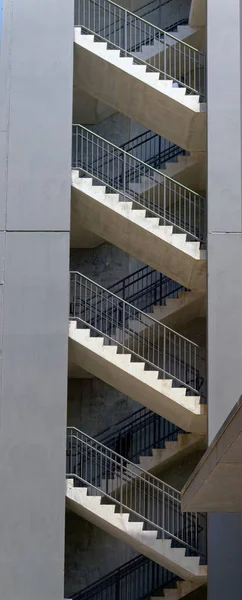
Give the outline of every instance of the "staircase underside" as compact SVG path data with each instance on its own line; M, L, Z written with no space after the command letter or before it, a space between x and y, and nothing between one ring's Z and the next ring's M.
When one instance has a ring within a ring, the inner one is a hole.
M201 192L203 196L206 189L206 176L207 178L206 169L206 154L203 152L197 153L193 153L188 156L178 155L176 162L167 162L165 168L160 169L161 173L170 177L176 181L196 192Z
M194 242L187 245L183 244L184 249L188 248L189 252L184 251L156 234L155 229L148 229L148 219L135 219L135 210L132 215L125 210L122 214L114 204L107 204L98 197L94 197L93 190L85 192L80 179L72 184L71 215L72 228L71 233L71 246L76 247L73 242L81 238L83 227L99 237L104 239L147 264L156 270L163 273L185 287L199 291L204 291L206 284L206 261L201 256L200 249L196 250L197 246ZM177 237L176 240L183 239Z
M153 449L152 456L141 456L140 459L139 466L152 474L160 476L162 472L163 472L174 464L182 460L190 454L199 450L205 450L207 446L206 437L193 434L187 434L183 433L178 435L178 441L166 442L164 449Z
M157 320L177 331L180 327L197 318L205 317L206 313L206 299L205 294L200 294L197 292L189 291L185 292L183 291L178 293L178 298L174 299L166 298L166 306L153 306L153 312L149 314Z
M203 109L199 111L192 110L174 98L176 89L171 92L172 96L156 89L124 69L119 68L98 54L97 43L89 48L85 47L85 35L78 36L76 32L74 48L74 104L78 105L78 96L82 89L103 103L109 105L116 111L122 113L169 140L189 151L206 151L206 114ZM111 55L116 51L110 50Z
M189 20L189 25L192 27L199 27L204 28L206 25L206 0L192 0L191 4Z

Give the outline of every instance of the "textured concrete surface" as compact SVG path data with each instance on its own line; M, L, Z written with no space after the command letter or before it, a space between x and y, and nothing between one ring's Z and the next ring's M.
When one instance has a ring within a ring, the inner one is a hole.
M72 249L70 255L70 270L77 270L97 283L107 288L140 268L144 267L144 264L115 246L106 242L97 248L79 249Z
M93 437L98 433L130 415L141 407L140 405L117 390L98 379L95 378L91 379L69 379L68 386L68 425L76 427Z
M92 583L96 580L112 571L131 559L136 556L135 551L80 517L67 510L66 517L65 576L65 595L67 597Z

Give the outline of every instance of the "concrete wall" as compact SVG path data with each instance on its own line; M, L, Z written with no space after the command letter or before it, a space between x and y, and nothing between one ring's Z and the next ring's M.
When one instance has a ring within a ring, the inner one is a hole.
M130 547L124 544L90 523L67 510L66 517L66 544L65 549L66 553L65 570L65 597L68 597L112 571L136 556L135 551Z
M242 282L241 271L242 248L241 225L241 100L240 79L241 75L240 22L240 0L232 0L229 4L215 0L208 0L208 137L208 345L209 443L213 439L241 393L242 320L241 315ZM211 515L209 516L208 539L208 598L224 600L231 596L234 600L240 599L242 595L241 554L242 527L240 515Z
M1 257L1 367L0 444L0 597L5 600L44 600L63 600L65 449L67 362L68 288L71 133L73 27L73 3L62 0L44 0L37 4L29 0L3 0L2 44L0 70L0 235Z
M108 288L113 284L132 273L138 269L144 266L140 261L111 244L105 242L96 248L78 249L72 249L70 255L70 269L79 271L84 275L88 277L104 287Z
M68 426L73 426L83 431L92 437L109 427L117 423L127 417L140 408L140 405L136 402L97 378L91 379L69 379L68 384L68 414L67 418Z

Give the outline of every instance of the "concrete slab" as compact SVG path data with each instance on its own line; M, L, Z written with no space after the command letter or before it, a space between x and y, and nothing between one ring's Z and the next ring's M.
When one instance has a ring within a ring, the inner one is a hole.
M215 438L208 448L195 470L182 491L182 511L221 512L242 512L242 395Z

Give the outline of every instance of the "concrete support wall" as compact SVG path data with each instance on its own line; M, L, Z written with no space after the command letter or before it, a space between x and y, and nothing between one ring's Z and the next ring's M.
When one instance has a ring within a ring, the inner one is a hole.
M0 72L0 165L1 337L0 469L0 597L5 600L63 600L64 527L65 509L65 448L69 273L69 238L72 80L73 28L73 4L64 0L43 0L39 3L28 0L3 0L2 38Z
M241 112L240 75L241 65L240 38L240 0L232 0L229 4L215 0L208 0L208 29L207 33L208 45L208 360L209 442L211 442L241 393L242 322L241 313L242 282L241 271L242 248L241 227ZM225 600L229 597L238 600L242 597L241 551L242 529L240 515L210 515L208 531L208 600Z
M134 550L90 523L67 510L66 519L66 545L65 550L66 554L65 569L65 597L69 597L112 571L130 560L137 555Z
M70 255L70 270L77 270L97 283L108 289L112 285L145 265L133 257L120 249L105 241L104 243L95 248L79 249L72 249Z

